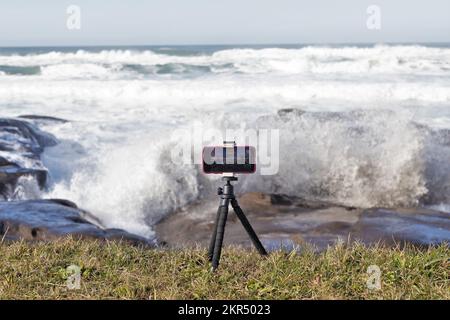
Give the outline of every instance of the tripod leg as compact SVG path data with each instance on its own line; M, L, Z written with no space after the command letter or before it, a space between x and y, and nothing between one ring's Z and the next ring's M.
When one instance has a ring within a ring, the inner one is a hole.
M212 236L210 241L208 253L208 258L210 262L212 261L214 250L215 243L216 241L218 225L221 211L221 206L219 206L219 208L217 212L217 216L216 219Z
M251 240L258 251L261 255L267 255L267 253L265 249L259 239L252 227L241 208L238 203L236 199L231 199L231 204L236 214L240 220L244 227L250 237Z
M218 268L222 248L225 229L226 221L227 220L229 200L227 199L222 199L222 202L219 208L219 217L217 227L217 231L216 236L213 253L212 264L212 270L214 271Z

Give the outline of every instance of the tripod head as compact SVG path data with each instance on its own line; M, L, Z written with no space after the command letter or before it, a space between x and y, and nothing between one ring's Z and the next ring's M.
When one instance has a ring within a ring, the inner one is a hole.
M231 185L231 181L236 181L239 179L235 176L225 176L221 179L225 181L225 185L222 187L220 187L219 186L217 194L221 196L230 199L234 199L234 188L232 184Z

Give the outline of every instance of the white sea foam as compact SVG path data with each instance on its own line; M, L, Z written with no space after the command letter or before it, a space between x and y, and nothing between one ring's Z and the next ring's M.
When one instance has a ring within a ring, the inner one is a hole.
M59 137L60 145L45 150L43 160L50 173L50 186L46 197L66 198L93 212L109 227L118 227L147 236L152 236L151 225L161 217L188 204L214 188L216 181L204 177L196 166L171 167L167 162L171 145L185 141L172 141L171 134L175 128L188 127L196 120L208 127L221 129L243 124L250 128L280 128L281 161L279 174L272 177L248 176L239 183L240 191L280 192L359 206L386 206L448 203L450 191L449 143L445 137L438 141L418 124L450 130L450 49L415 46L377 46L372 48L343 47L339 48L311 47L295 49L233 49L189 55L176 55L145 50L118 50L35 53L24 55L0 55L0 66L40 67L40 71L32 74L4 72L0 75L1 116L16 116L22 114L41 114L69 119L68 123L48 123L41 127ZM299 116L292 113L281 119L275 114L281 108L298 108L309 112Z
M0 65L11 66L28 66L71 65L88 64L117 66L122 65L129 65L152 66L157 65L180 64L198 66L221 66L228 65L231 71L238 71L246 73L268 73L272 72L289 73L301 73L305 72L318 73L348 73L352 74L364 72L377 73L399 73L418 74L423 73L450 74L450 50L446 48L433 48L417 46L377 46L372 48L348 47L337 48L319 47L308 47L297 49L270 48L266 49L232 49L219 51L212 54L184 55L171 55L163 53L158 53L148 50L141 51L125 50L105 50L98 52L92 52L81 50L75 52L65 53L57 51L39 54L17 55L0 55ZM71 76L69 71L66 76Z

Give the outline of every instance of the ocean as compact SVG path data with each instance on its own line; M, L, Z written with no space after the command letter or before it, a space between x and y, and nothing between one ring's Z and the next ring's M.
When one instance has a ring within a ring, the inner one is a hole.
M49 172L48 187L40 191L35 181L24 181L20 199L61 198L71 200L94 214L108 227L115 227L149 237L153 235L152 225L165 216L201 199L217 186L218 177L205 177L198 165L174 165L170 163L170 153L176 143L190 143L187 138L174 141L172 134L176 129L192 127L197 122L207 128L220 129L241 127L279 129L279 171L273 176L254 175L242 177L238 192L274 192L361 207L427 206L450 212L450 44L429 45L391 44L392 45L205 46L46 48L0 48L0 117L31 115L56 117L67 121L35 121L40 128L55 135L60 144L45 150L40 164L28 162L29 166L44 166Z

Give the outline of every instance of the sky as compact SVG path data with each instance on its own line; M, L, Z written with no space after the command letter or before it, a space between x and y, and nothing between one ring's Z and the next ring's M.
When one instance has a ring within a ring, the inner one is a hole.
M306 0L104 0L18 0L10 1L2 0L0 4L0 46L48 46L93 45L157 45L198 44L262 44L343 43L418 42L450 42L450 0L444 0ZM67 29L67 8L71 5L77 5L80 9L80 29L71 30ZM380 10L380 30L371 30L367 28L367 21L370 17L366 9L371 5L377 5Z

